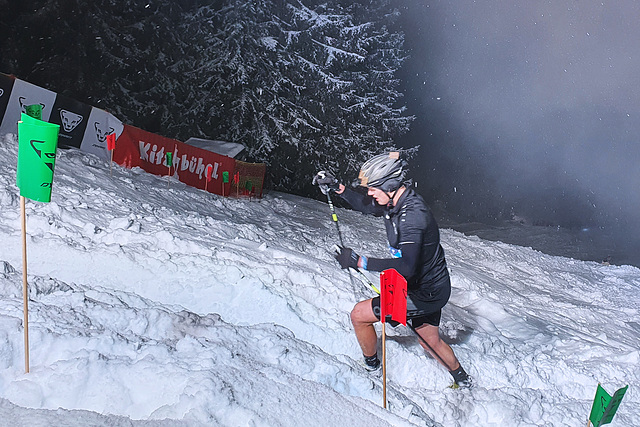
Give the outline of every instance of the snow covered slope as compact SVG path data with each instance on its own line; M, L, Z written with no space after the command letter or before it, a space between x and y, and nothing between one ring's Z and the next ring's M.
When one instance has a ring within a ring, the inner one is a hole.
M338 237L326 203L273 192L260 201L226 199L138 170L127 170L114 165L111 177L108 164L75 150L58 151L51 204L27 201L28 265L30 288L31 373L24 374L22 315L21 237L18 193L15 183L18 144L14 135L0 137L0 391L0 419L15 425L104 425L403 426L407 425L480 426L585 426L598 382L610 393L627 384L631 385L611 426L640 425L639 314L640 270L631 266L616 267L545 255L531 249L483 240L446 229L441 232L455 290L443 314L442 333L478 385L472 390L450 391L450 375L422 350L412 335L402 327L387 329L389 411L382 408L381 381L361 368L360 352L349 322L349 313L355 302L372 296L372 291L340 269L330 252ZM337 213L345 241L360 253L385 256L386 246L381 220L340 208Z

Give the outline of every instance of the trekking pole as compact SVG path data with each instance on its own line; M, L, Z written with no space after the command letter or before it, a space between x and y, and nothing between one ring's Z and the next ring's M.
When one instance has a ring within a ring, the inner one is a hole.
M335 223L340 243L341 246L344 247L344 244L341 231L339 226L338 224L338 220L332 200L330 194L330 190L325 186L326 193L329 206L332 214L332 218Z
M408 328L418 337L419 341L425 345L429 350L448 371L452 371L451 367L445 362L442 358L426 341L418 332L412 325Z
M326 192L328 201L332 214L332 218L336 225L340 243L341 247L345 247L342 236L339 226L336 212L330 195L328 187ZM360 279L369 286L372 290L378 294L380 294L380 292L376 287L362 271L358 268L352 268L360 275ZM349 273L352 286L355 292L355 287L353 283L353 278L351 274L351 269L349 269Z
M338 221L337 215L330 194L330 190L327 186L323 186L323 190L327 196L328 203L332 214L332 219L335 223L340 243L341 247L344 248L345 246L343 240L342 234L339 226ZM348 269L352 290L355 292L356 289L351 272L351 269Z
M373 291L379 295L380 293L380 291L368 278L360 269L356 269L356 271L360 274L361 278L361 280L370 287Z
M332 214L332 218L336 226L339 238L340 244L343 248L345 247L340 229L336 212L330 194L330 190L325 186L328 203ZM353 269L360 274L360 279L364 282L373 290L378 294L380 294L380 292L375 286L361 270L357 268ZM353 283L353 279L351 273L351 269L349 269L349 273L352 286L355 292L355 287Z

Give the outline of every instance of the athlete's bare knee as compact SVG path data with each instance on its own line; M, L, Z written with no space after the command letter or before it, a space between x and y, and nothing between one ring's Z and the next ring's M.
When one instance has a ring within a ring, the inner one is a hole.
M369 318L371 317L369 313L370 309L367 309L367 301L361 301L355 305L350 314L351 321L353 325L357 325L368 324L372 323Z
M350 314L350 317L352 324L357 325L355 324L361 323L360 320L361 316L360 311L358 307L358 304L356 304L353 308Z

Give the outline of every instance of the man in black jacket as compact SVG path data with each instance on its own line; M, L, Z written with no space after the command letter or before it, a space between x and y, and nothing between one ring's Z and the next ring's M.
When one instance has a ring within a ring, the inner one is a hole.
M451 289L450 280L443 249L440 243L438 226L432 213L420 195L406 185L406 164L396 152L374 156L362 166L359 177L360 185L367 188L367 196L341 185L329 172L321 171L314 178L314 183L319 185L323 192L334 191L356 210L377 216L383 216L392 258L375 258L360 256L349 248L339 248L336 258L343 269L356 268L379 272L391 268L396 269L407 281L407 317L409 325L419 337L421 345L449 371L454 379L456 387L471 387L471 379L463 369L450 346L439 337L441 310L449 300ZM380 362L377 356L377 336L373 324L380 321L380 298L376 297L356 304L351 313L351 320L368 369L375 370L379 368Z

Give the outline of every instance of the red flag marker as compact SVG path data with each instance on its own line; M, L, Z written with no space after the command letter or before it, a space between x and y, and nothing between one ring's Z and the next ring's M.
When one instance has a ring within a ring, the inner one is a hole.
M112 176L113 150L114 152L115 147L116 137L115 132L110 134L109 133L106 137L107 147L108 151L110 151L110 176Z
M233 181L236 185L236 196L239 196L239 187L240 175L238 170L233 176Z
M392 320L397 322L406 326L407 285L406 279L394 269L387 269L380 273L380 292L380 306L381 312L380 316L382 324L382 357L383 379L383 407L387 408L386 387L386 322Z
M403 276L398 273L395 269L389 269L384 271L380 274L381 286L381 322L386 322L390 319L406 326L407 283Z
M206 170L206 174L205 191L208 191L208 183L211 181L212 177L212 173L213 169L212 165L208 165Z
M115 133L111 133L106 136L107 148L110 151L115 149L116 138L116 134Z

